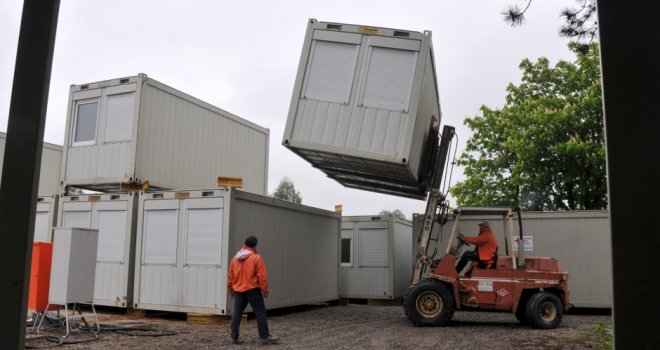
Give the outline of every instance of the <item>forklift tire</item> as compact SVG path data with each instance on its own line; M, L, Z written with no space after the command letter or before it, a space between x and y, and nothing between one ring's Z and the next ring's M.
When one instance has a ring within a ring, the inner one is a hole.
M540 291L530 296L527 302L525 313L527 322L531 327L539 329L550 329L557 328L561 322L563 315L563 308L560 299L554 294L547 291Z
M451 291L442 283L436 280L426 278L410 286L404 298L404 309L407 317L415 326L443 326L447 324L453 316L455 309L455 302Z

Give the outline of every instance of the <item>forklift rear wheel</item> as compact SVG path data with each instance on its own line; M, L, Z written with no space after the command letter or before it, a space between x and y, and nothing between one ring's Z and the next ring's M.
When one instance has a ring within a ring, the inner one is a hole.
M404 309L407 316L411 322L417 326L442 326L447 324L452 317L454 312L455 306L454 300L450 291L445 285L438 281L430 279L424 279L415 284L410 286L404 300Z
M530 326L540 329L550 329L557 328L561 322L563 315L563 310L561 302L555 294L547 291L541 291L532 295L527 302L525 315Z

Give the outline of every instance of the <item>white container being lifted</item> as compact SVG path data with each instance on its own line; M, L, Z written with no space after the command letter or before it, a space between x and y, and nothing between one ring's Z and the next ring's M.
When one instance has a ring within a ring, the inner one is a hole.
M398 219L390 215L378 215L376 216L350 216L342 217L341 265L340 296L344 298L377 299L399 299L404 296L410 284L413 266L412 243L412 222Z
M267 266L270 294L266 302L269 309L323 302L339 299L339 240L341 216L336 213L241 191L218 188L205 190L189 190L141 193L140 197L136 257L134 308L150 310L224 315L231 314L232 301L227 292L227 275L229 263L249 235L256 235L259 241L256 249L263 257Z
M308 25L283 140L284 145L344 186L414 198L424 199L426 195L426 184L435 149L441 116L430 31L421 32L335 23L321 22L311 19Z
M105 192L118 192L123 184L127 188L142 188L147 183L153 189L165 189L216 186L218 176L243 178L243 190L259 194L267 194L268 148L269 130L209 104L150 78L143 74L135 76L80 85L72 85L70 92L62 174L63 185Z

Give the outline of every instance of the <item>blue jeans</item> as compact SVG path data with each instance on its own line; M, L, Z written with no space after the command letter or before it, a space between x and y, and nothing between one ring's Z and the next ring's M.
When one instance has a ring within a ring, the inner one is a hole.
M232 339L238 339L240 324L243 312L249 303L255 313L259 335L263 339L268 337L270 333L268 328L266 310L263 294L259 288L255 288L244 292L237 292L233 294L234 306L232 311L231 334Z

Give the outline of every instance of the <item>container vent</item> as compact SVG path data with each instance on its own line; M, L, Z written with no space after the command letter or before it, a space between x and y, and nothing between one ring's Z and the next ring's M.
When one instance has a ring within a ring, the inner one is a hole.
M327 24L327 29L336 30L342 30L342 25L340 24Z
M410 35L410 33L402 31L394 31L393 36L398 37L404 37L408 38Z
M81 85L80 88L82 90L87 90L89 87L89 85L85 84L87 85Z
M203 191L202 193L202 197L212 196L215 193L212 191Z
M157 199L159 198L163 198L163 194L153 194L152 198Z
M127 78L122 78L124 79L120 79L119 82L120 84L124 84L129 82L129 79Z

